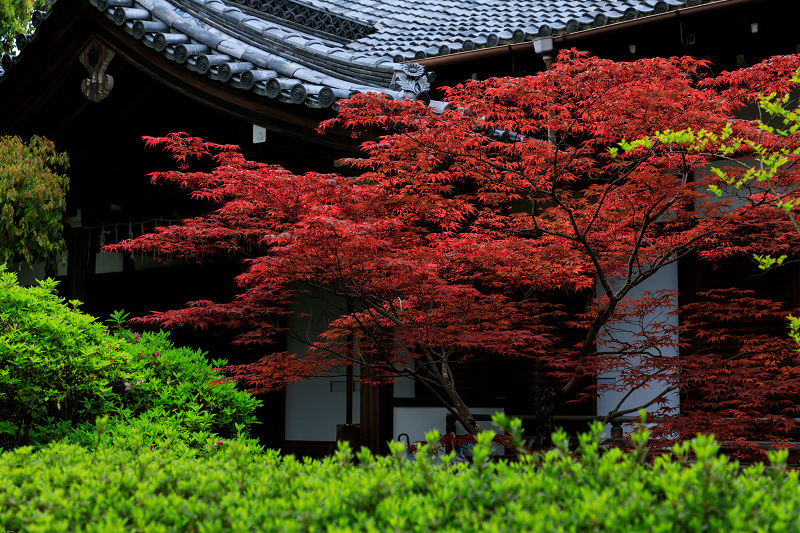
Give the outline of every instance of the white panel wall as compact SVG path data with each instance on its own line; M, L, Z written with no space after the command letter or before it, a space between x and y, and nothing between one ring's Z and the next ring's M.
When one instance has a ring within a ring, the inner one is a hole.
M290 384L286 391L286 410L285 439L292 440L331 441L336 440L336 425L346 423L346 394L341 382L345 381L344 376L316 378ZM290 325L295 337L287 339L287 350L296 353L305 353L308 343L318 340L319 335L327 326L331 320L343 314L345 301L327 294L316 293L302 296L299 302L290 306L290 311L310 315L305 318L295 319ZM360 395L356 391L353 395L353 423L359 423ZM332 387L331 382L338 382Z
M315 378L291 384L286 389L286 410L285 439L290 440L331 441L336 439L336 426L346 422L346 399L344 389L344 375L335 377ZM326 294L314 294L301 297L300 301L290 307L290 311L310 315L308 318L296 319L290 325L295 337L287 340L287 350L297 353L305 353L308 343L317 339L328 323L344 311L345 300ZM393 439L402 433L408 434L412 442L424 440L426 432L436 428L443 434L446 428L446 410L442 407L398 407L393 409ZM414 381L405 377L393 385L394 398L414 398ZM353 423L359 423L360 396L357 389L353 396ZM471 410L475 414L492 414L503 409L489 408L476 408ZM479 423L487 429L495 429L491 421ZM464 434L463 428L457 423L457 434Z
M336 424L344 424L346 420L346 401L344 392L331 392L331 381L343 381L345 378L313 378L305 381L290 384L287 388L285 439L290 440L330 441L336 440ZM353 397L353 422L358 424L359 420L360 399L357 391Z
M632 408L642 405L652 400L665 386L663 382L655 380L634 392L622 403L621 407L616 407L626 392L606 391L598 396L597 403L597 415L607 415L611 410ZM629 294L630 298L639 298L644 291L652 291L668 289L678 290L678 274L677 263L673 263L661 269ZM679 325L677 316L667 316L667 312L675 309L677 305L677 300L671 309L649 314L645 321L651 323L659 322L674 326ZM598 384L613 384L620 376L619 371L609 371L598 376ZM679 404L679 398L677 393L668 395L668 405L677 408ZM623 331L614 334L621 343L632 339L633 334L627 334ZM662 350L662 354L666 356L677 356L677 349ZM654 405L649 407L648 411L654 411L658 406ZM616 324L620 329L624 329L624 325Z
M413 378L399 378L396 383L393 384L393 396L396 398L413 398L415 393L415 384Z
M746 187L737 190L734 186L723 185L719 187L722 191L722 196L718 199L713 193L709 193L709 202L725 202L727 209L735 209L740 208L749 204L748 197L751 191ZM757 161L751 158L741 159L741 163L746 166L744 168L726 161L714 161L696 170L697 179L708 179L713 173L711 168L719 168L729 172L733 170L740 170L749 166L757 166Z
M99 274L121 272L123 271L123 262L124 258L122 253L114 252L106 252L103 251L96 253L95 262L95 273Z
M45 279L46 277L44 263L29 264L27 263L11 263L7 265L7 271L16 273L19 285L28 287L36 285L38 280Z
M21 286L32 286L37 285L39 280L43 280L47 277L44 263L37 263L33 264L12 262L7 264L7 271L16 273L18 281ZM66 251L58 253L58 267L56 275L60 277L67 275L67 268L66 264L68 255Z
M408 434L411 443L425 440L425 434L429 431L435 429L439 430L440 434L444 434L446 429L446 422L447 410L442 407L395 407L394 412L393 439L400 440L398 436L403 433ZM503 412L503 409L493 408L471 408L472 414L493 414L497 412ZM480 427L497 430L491 421L479 422ZM456 427L456 434L465 434L463 427L457 422ZM404 436L402 442L406 441Z

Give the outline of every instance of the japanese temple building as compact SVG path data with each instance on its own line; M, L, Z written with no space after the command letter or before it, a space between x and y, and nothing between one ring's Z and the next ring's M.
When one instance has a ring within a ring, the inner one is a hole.
M135 315L178 307L191 299L225 299L235 292L232 277L242 266L222 260L206 266L186 265L163 266L150 256L101 253L100 247L196 213L199 207L175 187L153 186L146 174L175 166L165 153L144 147L141 137L183 131L218 143L238 144L249 159L280 164L293 171L334 171L334 160L357 154L357 143L346 131L316 132L319 121L335 116L336 101L356 93L379 92L396 99L411 98L442 107L440 87L493 76L521 76L543 70L558 50L573 47L616 60L687 54L712 61L715 71L736 69L775 55L800 51L800 2L790 0L438 0L55 0L47 11L33 13L34 33L17 37L17 55L4 55L0 70L0 135L46 136L71 157L67 223L68 263L58 274L64 297L85 301L84 311L102 317L121 307ZM326 453L345 419L346 395L342 378L318 378L265 397L260 434L265 444L300 453ZM364 441L374 448L404 432L417 441L434 425L444 431L446 411L425 395L416 394L413 382L356 393L353 407ZM488 378L504 386L480 386L477 377L464 379L468 401L477 414L503 410L524 415L523 370L499 368ZM658 282L695 287L703 283L694 267L684 262ZM227 356L227 344L205 335L198 342L218 356ZM579 412L593 415L603 411L603 400ZM229 359L238 363L253 355L234 353ZM177 339L192 341L192 335L183 332Z

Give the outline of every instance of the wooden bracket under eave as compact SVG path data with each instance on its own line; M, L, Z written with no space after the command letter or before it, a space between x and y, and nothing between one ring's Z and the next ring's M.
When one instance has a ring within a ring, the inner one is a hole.
M98 103L108 96L114 85L114 81L112 76L105 74L106 69L114 56L114 51L96 38L92 38L89 43L79 56L80 61L89 71L90 77L82 80L81 87L84 96L90 100Z

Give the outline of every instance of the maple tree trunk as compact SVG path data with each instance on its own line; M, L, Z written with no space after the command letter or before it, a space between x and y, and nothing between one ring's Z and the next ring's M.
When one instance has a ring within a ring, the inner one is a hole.
M558 402L559 396L557 392L551 389L544 388L538 391L534 407L536 418L535 430L530 437L529 446L534 450L543 450L552 447L551 437L554 429L553 417L555 413Z
M457 399L452 406L459 421L466 431L471 434L476 434L484 430L475 422L475 420L468 406L463 401L454 389L452 392Z
M476 422L468 406L457 391L451 368L447 362L438 361L426 353L429 362L436 362L440 364L430 364L427 368L426 376L418 375L419 381L431 390L443 405L458 419L465 431L471 434L477 434L483 430Z
M445 405L448 405L451 411L458 419L465 431L471 434L477 434L483 430L476 422L469 408L458 393L452 379L445 377L441 384L442 388L447 396Z

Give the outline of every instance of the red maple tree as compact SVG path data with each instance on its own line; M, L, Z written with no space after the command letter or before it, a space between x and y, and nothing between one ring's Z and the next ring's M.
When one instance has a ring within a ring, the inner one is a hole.
M682 390L686 392L681 405L682 416L675 418L684 437L699 431L712 431L725 440L742 443L748 439L783 441L797 426L798 405L797 358L799 319L787 312L787 304L798 306L797 296L793 294L797 266L798 210L800 194L798 168L800 161L800 118L796 112L798 100L792 96L800 82L800 56L775 56L752 67L701 80L698 85L718 93L735 112L723 128L664 130L622 146L628 150L707 158L713 165L698 170L707 177L709 201L727 204L727 213L737 225L726 246L699 249L699 255L718 268L711 289L692 296L682 310L682 347L688 355L681 363ZM718 272L733 266L739 279ZM758 290L740 291L732 287L745 283ZM789 324L791 343L786 335L787 317Z
M191 157L211 157L216 165L211 172L172 171L155 173L152 179L178 182L196 198L219 202L219 210L107 248L199 260L216 253L247 256L247 270L236 279L243 292L230 302L192 302L182 309L155 313L140 320L165 326L246 328L238 342L263 344L288 331L282 320L305 290L326 291L346 303L307 353L275 353L229 370L254 391L269 390L357 362L364 383L383 383L406 375L431 390L470 433L480 431L454 380L454 365L500 355L530 358L555 386L546 387L535 400L539 440L550 433L553 412L561 405L611 390L623 394L647 387L654 390L645 405L622 409L622 400L606 420L649 406L661 421L662 435L680 437L696 429L717 430L737 418L732 438L751 438L754 433L782 439L799 405L788 393L799 385L797 353L778 337L726 335L724 321L753 313L780 319L789 311L739 290L700 294L684 311L680 336L674 320L678 296L676 287L641 292L641 285L665 267L692 253L716 262L752 250L757 227L778 228L782 250L796 248L797 238L776 214L720 200L707 190L719 177L699 172L714 155L641 146L617 151L620 141L645 138L666 130L730 130L741 138L754 138L761 132L753 121L737 120L733 114L754 94L741 84L705 82L707 63L690 58L650 59L619 63L565 50L549 71L528 77L472 81L446 91L447 108L437 110L415 101L393 101L378 95L357 95L342 104L337 118L321 125L383 132L379 139L362 144L366 157L342 161L360 172L358 177L312 173L296 175L280 167L247 161L235 147L206 142L181 133L147 140L148 145L164 145L184 166ZM787 73L763 65L749 72L767 88ZM581 302L580 312L565 316L564 299ZM667 404L669 394L685 396L679 413ZM597 384L596 376L615 374L614 382Z

